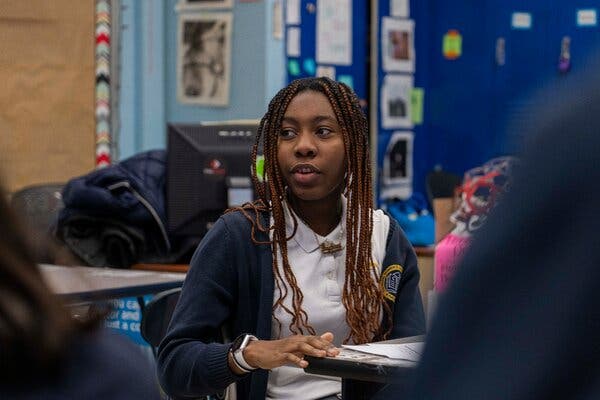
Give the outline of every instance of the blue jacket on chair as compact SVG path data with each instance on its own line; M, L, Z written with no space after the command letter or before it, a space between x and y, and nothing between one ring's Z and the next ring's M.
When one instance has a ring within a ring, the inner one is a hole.
M65 207L60 213L57 226L57 234L73 252L90 265L99 266L127 267L143 258L149 258L167 254L171 247L166 228L165 202L166 154L165 150L154 150L138 154L121 162L73 179L65 187L62 193Z

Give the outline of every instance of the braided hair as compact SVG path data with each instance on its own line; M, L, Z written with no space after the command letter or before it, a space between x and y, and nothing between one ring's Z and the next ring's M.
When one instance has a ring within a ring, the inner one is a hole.
M347 199L346 228L346 272L342 298L350 331L344 342L362 343L386 338L391 328L391 314L389 306L384 300L382 288L378 283L379 273L374 280L371 249L373 197L369 153L367 120L353 91L346 85L324 77L295 80L276 94L269 104L267 112L261 120L252 154L252 178L258 197L256 202L246 204L239 208L252 223L252 241L257 244L264 243L256 239L256 230L267 233L272 230L272 241L267 242L272 246L273 269L276 286L279 290L279 296L274 303L273 311L279 306L292 317L289 329L295 334L316 334L308 319L308 315L302 307L303 295L289 263L286 243L296 232L298 222L292 212L294 228L290 237L286 237L284 206L286 195L286 185L277 162L277 145L283 117L292 99L301 92L312 91L324 94L330 102L342 132L346 156L344 194ZM261 147L265 158L264 166L265 182L259 179L256 169L256 159ZM271 212L275 224L271 227L264 227L258 216L260 210ZM288 284L291 291L291 310L283 301L288 295ZM277 253L281 254L283 277L278 266ZM382 331L381 317L382 312L388 328ZM278 324L281 332L281 322L277 319Z

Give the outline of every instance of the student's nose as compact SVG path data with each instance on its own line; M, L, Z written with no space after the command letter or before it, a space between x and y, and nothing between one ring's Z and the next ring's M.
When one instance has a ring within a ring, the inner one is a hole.
M317 153L317 148L314 135L312 133L303 131L298 135L296 145L294 150L297 157L314 157Z

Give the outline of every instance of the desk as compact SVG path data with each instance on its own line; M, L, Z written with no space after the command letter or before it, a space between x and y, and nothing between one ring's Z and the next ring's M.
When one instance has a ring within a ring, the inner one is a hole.
M408 388L412 382L415 369L417 363L403 360L394 360L379 356L369 356L363 354L364 360L358 361L334 357L318 358L309 356L305 357L309 364L305 369L306 373L342 377L342 400L359 400L369 399L386 384L393 384L398 386L398 391ZM407 343L420 342L424 341L424 335L391 340L380 343ZM357 352L348 351L349 354Z
M139 297L149 294L157 293L165 290L182 286L185 277L184 273L164 273L149 271L138 271L108 268L61 266L42 264L40 267L43 277L52 290L70 304L82 304L126 297Z
M130 269L137 270L153 271L162 272L170 272L183 273L187 273L189 266L188 264L133 264Z

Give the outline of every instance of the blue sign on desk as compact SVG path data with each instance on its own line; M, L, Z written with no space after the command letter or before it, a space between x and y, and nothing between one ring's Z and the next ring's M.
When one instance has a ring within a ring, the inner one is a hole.
M127 336L135 343L140 345L149 346L147 342L141 337L140 329L142 314L137 298L124 298L111 301L113 311L106 317L105 326L115 330ZM151 296L144 296L144 302L146 303L153 297Z

